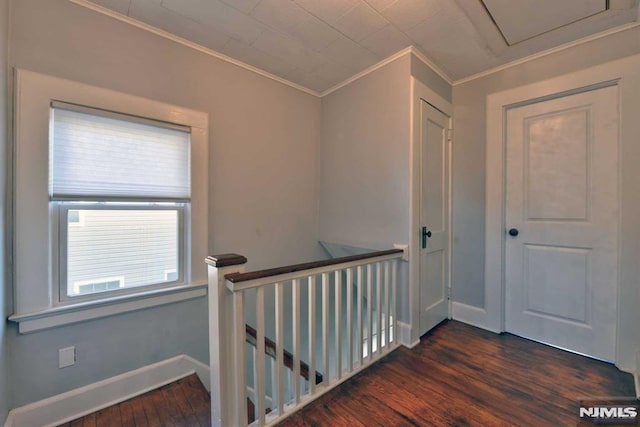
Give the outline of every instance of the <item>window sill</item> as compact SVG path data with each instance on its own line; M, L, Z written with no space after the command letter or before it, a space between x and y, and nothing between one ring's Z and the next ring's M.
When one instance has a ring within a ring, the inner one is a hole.
M96 301L85 302L71 305L53 307L37 312L25 314L15 314L9 317L9 320L18 323L19 333L27 333L55 327L104 317L148 308L202 297L207 295L207 284L198 284L155 290L129 295L107 298Z

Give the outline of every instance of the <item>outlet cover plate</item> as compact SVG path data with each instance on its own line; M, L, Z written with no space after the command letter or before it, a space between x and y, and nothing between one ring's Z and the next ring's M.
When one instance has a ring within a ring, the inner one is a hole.
M59 349L59 368L62 368L74 365L76 361L75 352L75 346Z

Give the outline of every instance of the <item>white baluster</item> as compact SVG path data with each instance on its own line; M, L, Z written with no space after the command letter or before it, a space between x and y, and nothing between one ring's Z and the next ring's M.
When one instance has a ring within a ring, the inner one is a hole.
M308 299L309 305L308 309L309 325L309 394L312 395L315 393L315 373L316 369L315 362L315 289L315 276L309 276L308 280L309 286L309 292Z
M276 361L275 359L276 367L275 371L276 375L275 379L277 391L277 410L280 415L283 413L283 407L285 400L283 378L284 356L283 352L284 338L284 287L282 283L275 283L275 292L276 328Z
M266 392L265 387L265 330L264 307L264 287L258 287L256 294L256 328L257 332L256 365L256 408L258 425L265 425L265 414L266 410L265 397Z
M251 362L253 382L251 386L253 390L253 400L255 404L257 401L257 379L258 375L257 368L258 364L257 355L257 350L255 346L252 346L251 351L252 349L251 356ZM254 420L248 420L250 421L254 421L255 417ZM255 405L254 408L255 411Z
M323 385L328 386L330 382L329 349L330 351L329 330L329 310L330 306L329 295L329 277L328 273L322 273L322 336L323 348L322 352L324 377L323 378Z
M390 306L389 289L390 285L389 280L389 270L391 266L389 261L385 261L384 278L384 288L385 312L385 349L388 350L390 342Z
M373 303L372 298L372 275L373 265L369 264L367 267L367 357L370 361L372 358L372 342L373 324L372 307Z
M347 340L347 369L349 373L353 371L353 300L353 272L351 268L346 269L346 306Z
M271 378L271 410L277 407L279 401L281 400L278 394L278 382L277 377L278 379L277 367L278 365L276 359L270 357L266 357L265 360L270 368Z
M234 327L236 367L235 372L235 380L236 386L235 391L236 395L235 399L236 405L236 418L240 426L247 426L247 401L246 390L247 386L246 382L245 365L245 353L246 331L246 326L244 318L244 291L233 293L234 311Z
M335 332L336 344L335 348L336 362L336 371L337 373L336 378L339 380L342 376L342 272L339 270L334 273L335 283Z
M397 279L398 261L393 259L392 263L391 282L391 308L392 324L393 326L392 331L391 342L397 343L397 318L396 311Z
M376 265L376 306L377 324L376 331L377 337L376 341L378 354L382 353L382 304L381 299L382 293L381 289L382 283L382 263L378 262Z
M363 329L362 308L363 300L363 288L362 283L363 277L363 266L359 265L357 268L357 277L356 281L357 295L357 317L356 321L357 325L356 327L357 335L356 343L357 345L357 360L362 366L363 356L363 348L364 344Z
M293 321L292 325L293 345L293 370L294 378L300 378L300 283L298 279L294 279L292 282L292 311ZM293 394L293 399L297 405L300 401L300 381L294 381Z

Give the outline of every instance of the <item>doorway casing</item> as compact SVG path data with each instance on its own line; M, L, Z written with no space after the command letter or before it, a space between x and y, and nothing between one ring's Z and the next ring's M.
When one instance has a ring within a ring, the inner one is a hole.
M598 66L572 74L492 94L487 97L486 165L485 270L485 302L481 322L485 328L498 333L505 331L505 248L505 233L506 143L506 112L510 108L569 95L608 86L617 85L620 89L622 76L613 74L610 67ZM618 200L618 234L621 235L621 200L621 196ZM619 158L618 185L622 188L622 162ZM618 253L621 253L621 240L618 240ZM616 366L620 355L616 348ZM620 274L615 287L620 288ZM620 257L618 257L618 270L620 271Z
M421 333L419 328L420 320L420 257L421 203L421 125L421 115L420 102L425 101L448 116L451 124L453 117L453 105L428 87L419 80L412 76L410 82L410 183L409 258L409 301L411 330L410 337L411 347L419 343ZM449 219L449 253L448 257L449 271L452 272L452 247L453 243L452 204L452 187L453 165L451 153L449 159L449 206L447 207ZM451 273L449 279L448 287L451 288ZM449 307L449 317L451 317L451 307Z

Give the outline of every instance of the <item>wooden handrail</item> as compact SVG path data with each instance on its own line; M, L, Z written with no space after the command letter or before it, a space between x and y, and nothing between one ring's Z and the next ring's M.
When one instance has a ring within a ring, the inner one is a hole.
M256 330L246 323L246 341L255 347L257 347L257 334ZM265 337L265 353L275 359L276 357L276 343L267 337ZM294 370L294 359L292 354L286 350L283 350L283 362L286 367L292 371ZM308 381L310 376L309 373L309 366L304 362L300 360L300 375ZM316 384L322 383L323 379L323 375L316 371L315 374L315 378Z
M403 253L403 249L393 249L389 250L379 251L362 254L324 260L298 264L246 273L233 273L225 275L225 279L233 283L238 283L285 274L292 273L351 262L364 260L372 258Z

